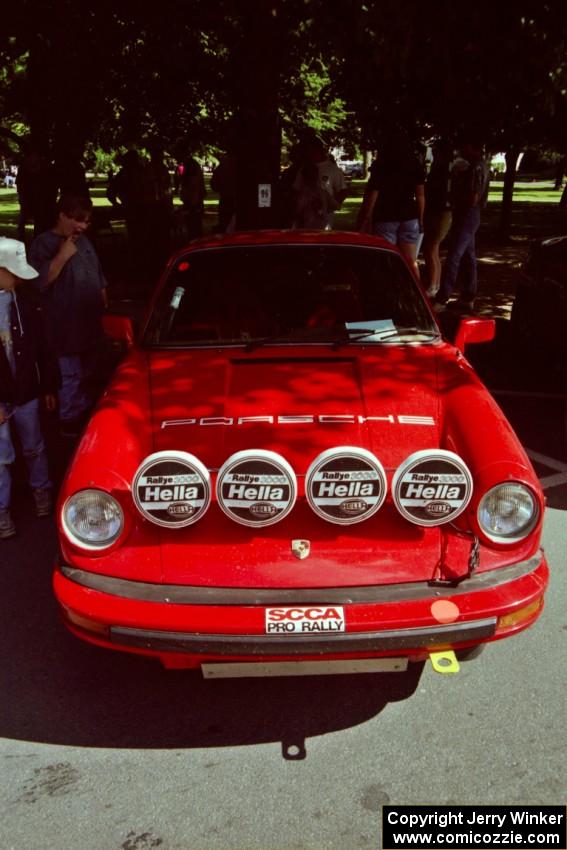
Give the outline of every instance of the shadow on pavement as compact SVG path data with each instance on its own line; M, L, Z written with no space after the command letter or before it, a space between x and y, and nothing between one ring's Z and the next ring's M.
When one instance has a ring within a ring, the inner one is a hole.
M411 665L408 674L396 674L204 681L199 671L166 671L156 662L90 646L67 633L60 621L51 589L51 570L57 547L53 523L30 516L30 506L19 499L15 507L21 536L2 545L3 568L0 574L0 588L5 624L0 661L3 697L0 709L0 736L9 739L73 746L119 748L194 748L244 745L280 741L284 758L304 759L306 738L358 725L379 714L389 703L409 698L417 688L423 665Z

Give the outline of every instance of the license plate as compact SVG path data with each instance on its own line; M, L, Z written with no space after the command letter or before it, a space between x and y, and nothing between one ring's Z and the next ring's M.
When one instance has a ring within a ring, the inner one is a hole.
M398 658L386 657L375 659L333 660L319 661L246 662L220 663L206 663L201 665L203 677L209 679L252 677L268 677L301 676L364 673L397 672L403 672L407 670L408 658Z

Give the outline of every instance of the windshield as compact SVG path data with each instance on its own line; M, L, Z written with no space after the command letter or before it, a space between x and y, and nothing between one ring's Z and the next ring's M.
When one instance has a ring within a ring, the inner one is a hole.
M196 346L290 344L379 344L427 341L438 337L438 332L417 285L401 258L393 252L381 249L354 246L280 245L212 248L188 253L177 261L161 293L145 333L144 343L154 346Z

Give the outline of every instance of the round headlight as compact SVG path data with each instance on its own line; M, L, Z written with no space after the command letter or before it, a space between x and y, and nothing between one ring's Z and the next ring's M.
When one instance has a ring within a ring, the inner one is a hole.
M122 510L118 502L109 494L103 491L95 489L86 489L76 493L67 500L63 508L62 519L65 531L70 540L83 548L92 549L100 549L108 547L118 538L124 526L124 518Z
M484 495L479 504L477 512L478 521L481 529L490 540L501 543L513 543L523 539L529 534L536 524L539 516L538 504L534 495L526 486L517 482L507 482L495 486Z

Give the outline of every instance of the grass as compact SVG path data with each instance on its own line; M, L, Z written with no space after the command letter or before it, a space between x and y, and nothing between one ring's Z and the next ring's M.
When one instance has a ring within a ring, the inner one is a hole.
M518 219L531 214L536 219L540 219L542 214L548 215L554 225L557 218L564 218L558 204L562 190L556 190L552 181L517 182L514 193L513 225L518 223ZM335 215L335 228L349 230L354 228L357 214L364 190L365 180L352 180L349 185L349 194L342 207ZM0 235L15 237L19 212L18 196L14 189L0 188ZM487 217L490 221L496 218L501 201L503 186L502 181L496 180L491 183L488 199ZM218 205L218 197L210 188L210 179L207 175L207 196L205 202L205 221L206 229L213 229L215 223ZM106 182L97 179L91 182L90 192L94 205L102 207L112 207L106 196ZM177 197L174 204L179 205L180 201Z
M528 182L517 182L515 186L512 220L512 227L518 236L525 230L537 229L541 225L550 234L564 231L567 219L567 213L558 206L562 190L555 190L553 181L530 181ZM350 192L341 209L335 215L335 228L349 230L354 229L356 218L364 190L365 180L352 180L349 185ZM483 217L488 229L496 229L501 207L503 188L503 180L493 180L490 185L487 208Z

